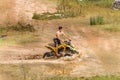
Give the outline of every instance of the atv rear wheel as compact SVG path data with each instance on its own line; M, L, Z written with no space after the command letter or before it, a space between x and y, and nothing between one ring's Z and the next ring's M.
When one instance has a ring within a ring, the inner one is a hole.
M44 52L43 58L48 57L54 56L56 55L52 52L46 52L45 54Z

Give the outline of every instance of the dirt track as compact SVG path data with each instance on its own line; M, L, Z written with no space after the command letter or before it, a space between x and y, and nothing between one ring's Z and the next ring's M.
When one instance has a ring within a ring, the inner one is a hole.
M53 65L57 66L58 64L62 64L71 65L71 68L69 65L70 70L70 72L68 68L68 72L66 74L83 76L100 75L109 74L113 74L119 72L120 72L120 51L119 46L120 48L120 42L119 33L116 33L110 34L107 32L104 33L100 31L98 35L92 35L91 31L86 31L88 32L84 32L84 34L80 36L82 37L77 37L80 35L76 33L76 37L74 36L73 39L74 40L73 42L76 46L80 52L81 53L82 53L81 57L70 60L70 57L67 62L66 60L67 60L66 58L54 59L51 60L51 59L46 60L42 59L43 52L44 53L47 49L43 46L47 44L48 43L43 44L40 42L36 43L32 43L23 45L10 46L4 47L6 46L0 48L0 64L4 64L5 65L10 64L14 65L15 64L22 64L24 63L29 64L32 66L34 64L38 64L38 65L42 67L42 66L43 64L45 67L47 63L48 64L47 67L44 68L51 70L50 66L48 66L49 65ZM38 59L34 59L36 55ZM59 73L59 69L55 69L58 70L58 74ZM103 36L102 36L103 34L107 34ZM42 65L40 65L39 64L39 63L42 64ZM55 74L53 73L52 73L53 75ZM42 47L40 46L43 45ZM74 33L74 30L73 31ZM77 40L79 41L76 41Z
M76 23L74 19L63 19L63 20L43 21L44 22L38 21L33 21L30 23L34 24L34 25L37 30L36 34L39 35L38 38L39 42L30 43L26 44L19 44L7 46L0 46L0 64L2 65L9 66L9 68L13 68L14 67L10 65L14 65L16 68L16 64L23 64L23 63L31 65L29 67L34 70L35 67L35 70L37 66L38 70L36 70L36 73L41 71L42 73L44 72L49 75L47 71L51 72L52 75L59 74L63 75L62 71L64 66L64 68L66 72L66 74L71 75L87 76L96 75L113 74L119 72L120 72L120 39L119 35L120 33L111 33L104 31L100 31L93 28L94 29L91 29L80 24L74 25L71 23L69 22L73 22ZM64 61L64 59L46 60L45 60L41 58L44 52L48 50L43 46L47 45L47 43L52 42L52 38L55 36L53 34L55 33L58 25L63 25L65 29L66 33L67 33L72 36L73 42L73 43L78 49L82 55L81 57L71 61ZM55 7L55 5L51 5L46 2L42 2L43 0L40 2L43 5L39 5L36 9L34 9L34 5L39 3L36 3L32 4L29 3L32 3L27 1L29 0L15 0L18 1L16 7L13 9L17 12L16 16L20 15L25 16L26 19L31 18L31 15L36 11L34 10L39 11L40 9L40 12L50 10L48 9L52 9L49 11L54 11ZM6 76L9 75L5 72L7 72L7 69L6 69L2 71L3 68L5 68L1 66L0 76L3 75L4 77L3 73L6 73ZM33 56L35 56L38 55L39 59L35 60ZM3 21L0 22L3 23L7 16L3 16ZM11 15L14 11L10 9L11 13L8 13ZM18 14L20 9L21 12L23 10L22 14ZM8 0L9 4L14 4L9 1ZM9 9L10 8L8 7L12 5L8 5L7 9ZM30 6L28 7L26 4L30 4ZM14 21L11 16L10 19ZM39 8L38 10L38 7L42 7L43 8ZM4 12L7 14L7 13L5 10ZM0 14L4 15L5 14L1 13ZM46 5L47 3L47 7L45 7ZM47 70L46 72L43 70ZM20 4L21 2L22 4L22 5ZM7 8L5 7L4 7L5 9ZM68 64L69 66L69 67L67 66ZM33 1L35 0L30 0ZM16 17L19 18L21 17ZM54 70L52 69L55 68ZM14 73L14 68L13 71Z

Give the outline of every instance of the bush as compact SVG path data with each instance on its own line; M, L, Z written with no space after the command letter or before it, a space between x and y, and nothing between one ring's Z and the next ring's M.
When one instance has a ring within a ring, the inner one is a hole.
M27 31L34 32L35 30L36 29L32 26L34 25L29 24L25 24L25 23L18 22L17 24L9 27L10 30L21 31Z
M94 17L90 17L90 25L96 25L95 18Z
M104 24L104 18L102 16L98 16L96 17L90 17L90 25L100 25Z
M0 25L0 33L4 33L8 32L8 27L3 27L5 26Z
M42 20L46 20L59 19L63 18L63 14L61 13L51 13L47 12L47 13L40 14L34 13L33 17L31 18L33 19Z
M39 19L40 17L40 15L36 13L35 12L32 18L33 19Z

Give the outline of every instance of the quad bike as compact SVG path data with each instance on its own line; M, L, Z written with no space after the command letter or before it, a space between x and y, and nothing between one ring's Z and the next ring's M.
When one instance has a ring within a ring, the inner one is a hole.
M78 54L79 53L76 49L71 43L71 40L67 40L69 41L65 41L60 45L56 47L55 46L54 44L49 44L46 46L44 46L50 50L50 52L47 52L43 54L43 58L52 57L58 57L56 58L67 56L72 56L74 54Z
M113 9L119 9L120 11L120 1L115 1L112 6Z

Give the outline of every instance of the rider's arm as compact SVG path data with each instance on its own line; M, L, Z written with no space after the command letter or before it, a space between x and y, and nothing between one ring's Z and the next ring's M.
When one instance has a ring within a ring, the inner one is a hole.
M68 39L71 40L67 35L63 32L63 36Z

